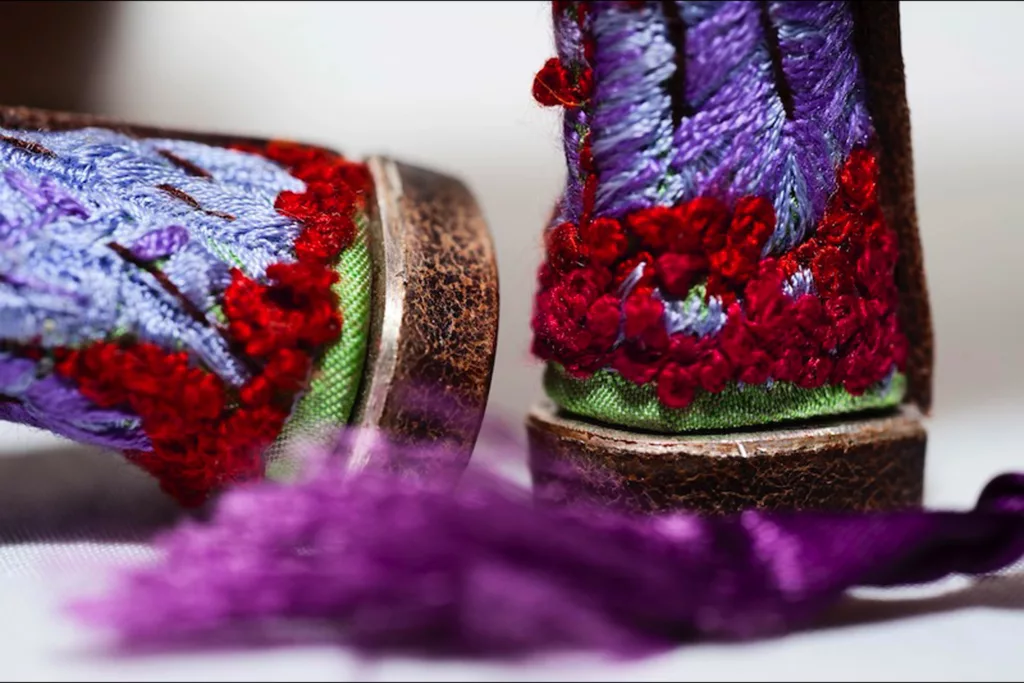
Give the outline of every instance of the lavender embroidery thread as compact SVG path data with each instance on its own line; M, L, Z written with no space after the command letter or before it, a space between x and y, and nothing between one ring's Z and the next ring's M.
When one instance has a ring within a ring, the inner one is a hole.
M667 196L673 203L688 196L723 192L729 200L744 195L772 196L779 224L765 251L778 254L793 247L813 228L834 188L835 171L855 145L866 143L872 131L852 40L852 19L846 2L769 2L771 22L778 32L783 72L794 100L794 119L787 119L774 79L756 3L726 2L714 9L705 4L680 2L681 11L691 29L687 43L699 57L688 62L692 100L699 113L682 123L676 135L677 155L672 167L691 183L683 183Z
M268 264L291 259L291 246L301 226L277 213L273 203L281 190L302 191L305 185L268 160L245 153L181 140L137 140L103 128L57 132L0 131L5 137L33 142L53 152L45 155L0 141L0 158L5 182L0 181L0 326L5 340L21 344L39 339L44 346L73 346L107 338L116 330L168 348L182 348L234 386L244 383L248 373L210 322L201 324L151 274L126 261L108 247L112 243L123 245L144 260L167 259L159 265L172 283L210 318L217 295L228 282L230 267L239 267L250 277L261 278ZM159 152L166 151L208 172L208 176L195 176ZM172 186L196 200L203 212L161 190L160 185Z
M136 256L144 260L154 260L170 256L182 248L188 243L190 236L186 228L178 225L173 225L151 231L142 236L131 245L131 252Z
M617 215L657 203L660 182L667 172L672 140L671 99L664 84L675 72L674 49L667 39L666 21L659 4L648 2L637 8L625 7L618 3L596 3L592 5L595 48L593 114L591 122L594 160L599 172L594 212L603 216L613 207Z
M588 24L579 29L574 11L555 12L555 36L559 57L570 70L581 64L583 39L593 39L594 93L588 106L565 110L569 181L556 222L578 219L582 197L578 153L580 131L590 131L598 179L594 213L617 217L651 205L674 205L697 196L717 196L730 202L749 194L771 198L778 223L762 254L777 255L795 246L812 231L835 187L835 173L856 146L867 144L873 133L853 41L853 19L847 2L698 2L673 0L684 38L671 34L666 2L588 4ZM664 322L669 333L685 332L699 337L717 334L728 318L717 299L702 305L689 297L680 301L665 299ZM816 291L811 273L804 269L783 285L789 297ZM679 125L673 128L673 96L683 98Z
M50 431L74 440L107 448L122 450L148 450L150 445L138 418L124 411L98 408L83 397L71 383L52 374L41 372L36 361L0 352L0 419L18 422Z
M589 117L583 106L563 111L563 141L568 173L565 192L558 205L556 224L565 221L580 222L583 197L583 180L580 156L582 136L589 128ZM567 16L568 13L556 13L554 20L554 30L557 53L564 64L574 68L583 69L588 67L583 48L583 35L588 29L593 19L587 14L582 29L574 17Z
M835 186L835 171L854 147L867 143L872 133L852 39L852 19L846 2L770 2L768 27L762 26L760 3L677 1L676 5L686 32L685 97L688 113L673 132L668 82L675 72L675 48L666 37L666 20L658 2L628 8L618 3L597 3L592 6L596 85L589 124L599 178L595 213L615 217L651 205L673 205L695 196L714 195L729 201L748 195L771 197L779 221L764 253L779 254L793 247L812 230ZM776 30L787 90L793 93L793 117L787 117L773 71L765 30ZM575 219L582 194L573 180L579 160L569 154L570 180L559 219ZM576 43L563 18L555 24L560 54L573 53ZM567 112L567 150L575 154L576 144L579 112Z

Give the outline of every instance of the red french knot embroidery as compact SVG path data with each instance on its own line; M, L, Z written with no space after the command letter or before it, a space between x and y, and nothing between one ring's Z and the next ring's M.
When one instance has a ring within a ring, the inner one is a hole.
M595 42L587 22L590 9L588 2L560 0L552 3L552 11L556 23L566 16L577 23L582 37L582 59L566 65L557 57L550 58L535 76L532 92L536 101L544 106L562 106L568 110L581 110L585 117L589 112L589 105L594 85L594 76L592 67L595 50ZM578 139L579 178L582 189L580 212L582 224L586 224L592 214L596 198L597 180L593 159L591 133L583 117L584 129Z
M262 451L279 435L295 398L306 382L318 351L339 338L342 324L337 298L330 288L338 279L330 264L352 243L355 233L354 210L365 205L371 182L366 167L321 149L284 142L269 142L265 147L237 146L244 151L260 154L282 165L307 185L304 193L282 192L274 203L278 211L303 223L295 245L296 262L272 264L266 271L266 283L255 282L236 269L222 301L228 324L226 334L257 370L244 386L236 390L205 369L192 366L185 353L173 353L150 343L99 342L78 350L57 350L57 372L75 381L83 395L103 407L128 405L140 418L153 447L151 452L132 451L126 455L157 478L167 492L187 507L201 504L211 493L231 483L256 479L263 475Z
M855 149L838 174L838 187L812 237L778 260L760 256L776 221L770 203L760 198L741 198L731 210L716 200L701 197L674 208L656 207L637 212L620 221L629 246L619 261L608 265L607 249L619 250L618 232L604 224L598 233L614 237L597 247L581 236L589 231L567 223L552 229L533 318L534 353L542 359L560 362L573 376L584 377L609 366L637 385L656 381L659 399L668 407L685 408L699 390L718 393L731 381L763 385L769 378L811 388L836 383L858 395L906 363L907 345L897 320L898 297L894 276L897 257L896 236L886 224L877 200L877 161L869 151ZM664 304L655 295L656 288L669 298L680 298L700 281L706 281L708 294L721 296L727 308L727 322L716 335L700 338L680 333L668 336L663 321ZM622 304L622 340L607 333L611 300L627 275L641 262L645 265L642 277ZM784 281L802 267L813 272L817 293L791 298L784 293Z
M559 105L571 108L580 106L583 100L582 93L569 72L557 57L549 58L535 77L532 90L535 101L544 106L554 106Z

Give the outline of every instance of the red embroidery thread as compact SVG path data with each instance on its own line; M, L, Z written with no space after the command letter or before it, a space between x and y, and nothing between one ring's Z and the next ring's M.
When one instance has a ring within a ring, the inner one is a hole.
M322 149L277 141L261 146L237 146L241 150L262 155L278 163L307 184L305 193L282 192L274 203L278 211L301 222L303 228L295 244L296 262L272 264L266 271L266 283L255 282L236 269L224 294L223 309L228 322L226 334L258 371L237 391L211 372L191 365L187 354L171 352L152 344L127 341L95 343L79 350L56 350L57 372L75 381L83 395L103 407L126 405L138 415L153 447L151 452L132 451L126 455L157 478L165 490L185 506L201 505L211 493L231 483L261 478L263 474L262 452L279 434L290 413L296 395L306 383L318 351L339 338L343 320L331 287L338 279L330 264L351 244L355 234L353 211L365 205L371 182L367 168Z
M898 296L894 276L897 257L896 235L887 227L877 200L877 160L868 150L855 150L837 174L838 186L813 236L778 260L760 256L776 222L772 206L764 198L741 198L731 211L720 201L700 197L675 208L655 207L634 213L618 222L629 249L620 249L619 232L602 217L600 234L612 237L599 243L580 239L573 224L558 225L559 238L548 240L548 263L544 266L533 319L534 353L544 360L560 362L572 376L584 377L609 366L637 385L657 380L658 397L667 407L683 408L690 404L697 390L720 392L730 381L763 385L769 378L811 388L840 383L851 394L860 394L906 362L907 344L897 321ZM681 299L700 281L706 282L707 296L719 295L727 309L727 322L717 334L700 339L681 333L668 336L663 321L664 304L654 293ZM645 264L642 276L622 305L622 339L610 339L606 317L596 328L593 307L610 308L606 297L615 292L639 263ZM784 281L803 267L812 272L817 293L791 298L784 293ZM564 236L573 236L568 253Z
M594 78L592 66L596 45L587 21L590 8L585 1L559 1L552 4L553 15L557 23L563 15L576 22L582 36L582 59L566 65L557 57L549 58L535 76L532 90L535 100L543 106L562 106L568 110L579 109L586 115L589 110L589 101L593 90ZM589 223L596 198L597 176L594 167L589 128L585 124L576 146L579 157L579 178L582 188L580 202L581 227Z

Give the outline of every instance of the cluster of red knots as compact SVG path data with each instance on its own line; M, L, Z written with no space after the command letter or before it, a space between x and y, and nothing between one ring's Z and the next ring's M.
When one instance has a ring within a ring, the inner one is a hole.
M897 320L898 299L894 275L897 256L896 236L886 223L877 199L877 160L868 150L855 150L838 173L837 188L812 236L780 258L760 258L776 223L771 204L760 198L742 198L731 208L716 200L699 198L675 207L651 207L619 219L597 218L555 226L547 234L547 262L542 266L533 322L535 354L560 364L572 375L585 378L601 368L612 368L637 385L656 381L659 399L671 408L686 408L698 390L718 393L731 382L762 384L770 379L812 388L834 383L858 395L906 364L907 344ZM685 298L695 284L706 283L706 296L720 297L726 310L726 324L715 334L701 337L681 332L669 335L664 321L665 299ZM787 296L784 282L803 268L812 274L815 291ZM622 283L643 264L640 277L624 300L620 294Z
M95 343L80 349L62 349L55 352L57 372L75 382L83 395L102 407L126 407L139 417L153 449L128 453L128 457L158 478L165 490L185 505L200 505L211 493L237 481L256 479L263 475L262 452L277 438L292 408L296 394L306 386L317 352L340 337L342 317L333 287L338 277L332 264L355 237L354 213L368 201L371 183L367 168L322 149L275 141L263 146L243 146L242 151L260 154L281 165L307 186L303 193L281 192L274 207L303 225L295 244L295 261L270 265L263 284L235 269L223 297L223 312L227 322L222 332L252 372L244 387L231 387L213 373L192 364L185 352L171 352L153 344L125 340Z

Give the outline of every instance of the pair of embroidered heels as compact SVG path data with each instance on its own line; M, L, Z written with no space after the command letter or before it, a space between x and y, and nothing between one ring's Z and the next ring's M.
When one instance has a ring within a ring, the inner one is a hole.
M916 221L896 2L554 2L553 18L558 54L537 73L533 92L540 104L564 107L567 184L545 234L533 321L535 354L546 363L546 400L528 418L535 486L544 501L587 499L645 510L679 506L724 512L752 506L874 509L915 505L921 501L925 436L918 417L930 404L931 332ZM5 108L0 119L0 417L122 451L188 506L236 482L289 475L295 438L316 439L345 424L380 428L396 439L439 442L452 456L437 467L456 475L470 457L487 399L498 324L497 270L487 229L470 193L458 181L378 157L359 164L315 145L159 130L87 117Z

